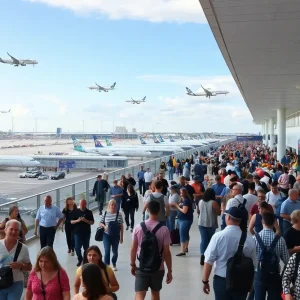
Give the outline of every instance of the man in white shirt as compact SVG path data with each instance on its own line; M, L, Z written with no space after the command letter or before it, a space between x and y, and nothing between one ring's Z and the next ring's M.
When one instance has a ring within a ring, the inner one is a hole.
M145 186L145 191L147 191L148 190L150 185L153 178L153 175L151 171L150 173L150 168L147 168L145 174L144 172Z
M255 194L255 183L253 182L248 184L248 193L242 196L247 200L247 202L245 206L248 212L250 212L253 205L258 201L258 197Z
M271 183L271 191L266 194L266 199L265 201L270 204L273 208L273 209L275 213L276 205L279 199L286 198L285 194L284 194L278 190L278 183L279 182L275 181Z
M240 184L239 184L236 182L230 186L231 188L231 194L232 198L228 200L227 204L226 205L226 210L227 210L232 207L237 207L241 204L243 204L244 200L244 199L242 195L243 186Z
M205 294L209 294L210 291L209 280L213 265L215 264L215 271L213 287L214 286L215 300L224 300L233 299L246 300L248 292L227 291L226 286L226 279L227 263L228 259L234 256L238 249L239 243L241 238L242 232L239 226L242 218L241 210L236 207L231 207L226 213L226 222L227 226L225 229L214 234L205 252L205 260L202 283L203 283L203 290ZM257 265L256 247L254 239L249 235L247 234L246 240L243 249L243 254L247 257L251 257L253 263L255 269Z

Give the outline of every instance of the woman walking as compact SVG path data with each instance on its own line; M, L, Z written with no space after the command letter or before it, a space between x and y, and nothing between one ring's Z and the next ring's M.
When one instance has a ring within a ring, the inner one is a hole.
M74 256L75 241L74 239L73 230L73 226L71 223L72 217L72 213L77 209L77 205L72 197L68 197L65 202L65 206L62 212L64 217L64 218L62 222L62 231L63 229L63 225L65 225L65 231L68 248L68 253L71 253L71 256Z
M207 188L204 193L203 198L199 203L197 208L197 212L199 216L198 221L198 225L201 237L200 247L200 251L201 255L200 265L204 265L204 258L205 260L204 254L207 247L213 235L218 227L218 223L217 218L221 213L220 207L216 201L215 192L212 188Z
M112 299L117 299L115 292L119 290L119 284L111 267L105 264L102 260L102 254L98 246L90 246L86 251L83 261L83 265L87 264L88 263L97 265L100 268L101 272L102 278L108 294L114 298ZM79 293L80 286L83 285L82 280L82 266L81 266L77 269L76 274L76 276L74 285L75 291L74 289L75 295ZM101 281L101 277L99 277L99 281Z
M133 231L134 223L134 219L135 211L138 211L139 205L139 203L138 196L133 187L130 183L127 188L127 197L122 203L122 208L124 212L125 216L126 228L126 230L128 230L130 225L130 229L131 233ZM129 225L129 215L131 221Z
M108 204L108 210L101 216L100 221L100 227L104 227L103 241L105 252L104 261L106 265L110 265L110 250L112 249L113 256L111 260L113 265L113 270L117 272L116 264L118 256L118 251L119 243L123 244L123 230L124 232L123 223L123 219L121 214L117 210L117 204L115 200L110 200Z
M191 226L193 222L193 203L190 197L186 188L181 188L180 191L181 200L180 204L174 203L170 204L173 206L177 208L178 209L179 229L180 234L181 252L175 256L185 256L188 251L188 246L190 238L189 233Z

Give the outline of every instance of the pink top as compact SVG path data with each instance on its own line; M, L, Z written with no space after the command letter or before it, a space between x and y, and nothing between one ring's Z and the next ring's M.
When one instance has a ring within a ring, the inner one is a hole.
M288 189L289 187L289 175L285 173L283 174L281 174L278 180L280 187L284 189Z
M163 226L156 232L156 236L158 241L158 245L160 250L162 249L163 245L170 245L171 242L170 235L168 228L165 226ZM141 225L139 225L134 228L133 235L133 240L138 242L137 256L140 252L140 246L142 242L144 235ZM148 230L153 230L155 226L159 223L158 221L150 220L146 220L145 223ZM164 270L164 260L163 260L161 265L160 270Z
M31 272L28 281L27 289L33 293L33 297L32 300L63 300L63 298L62 293L70 291L69 279L65 270L61 268L60 271L60 285L59 283L58 276L56 276L52 279L44 286L45 290L45 298L43 297L42 290L42 286L41 281L37 276L36 272L34 271Z

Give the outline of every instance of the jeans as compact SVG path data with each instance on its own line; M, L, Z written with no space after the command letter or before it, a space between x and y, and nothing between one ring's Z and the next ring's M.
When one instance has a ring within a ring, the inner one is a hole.
M47 246L50 246L52 249L55 237L56 230L55 227L46 227L40 226L39 232L40 238L40 242L41 248L43 248Z
M230 292L226 290L226 279L215 275L213 279L213 287L215 295L215 300L246 300L247 298L248 292L241 293L239 292Z
M145 191L147 191L148 190L151 183L152 182L145 182Z
M200 246L200 254L203 255L211 239L215 232L216 228L214 227L206 227L198 225L201 237Z
M98 195L96 198L97 203L98 205L99 213L102 213L103 209L103 205L105 201L105 194L101 194L103 195Z
M284 221L283 221L282 217L278 217L277 216L280 230L280 234L282 237L284 232L283 229L284 231L283 226Z
M144 196L146 188L145 190L145 180L143 179L141 180L139 180L139 190L140 194Z
M14 300L21 299L22 294L23 292L24 282L22 281L17 281L13 283L9 288L3 289L0 290L0 299L3 300Z
M82 262L83 259L81 251L82 246L85 252L89 247L90 239L90 233L76 233L74 234L75 244L75 249L77 257L79 262Z
M173 180L174 170L174 168L172 167L168 167L168 172L169 180Z
M255 299L256 300L266 300L264 299L271 300L281 300L281 289L282 291L281 278L279 273L277 277L278 278L272 278L269 283L264 283L261 278L260 273L259 271L255 273L254 283ZM266 299L266 294L268 294L268 296Z
M103 236L103 242L105 253L104 258L104 262L106 265L110 265L110 252L112 248L112 250L113 255L111 260L113 265L114 266L115 266L118 258L118 249L120 238L120 236L113 236L109 235L106 233L104 233Z
M235 171L238 177L239 178L243 178L241 176L241 172L240 168L235 167Z
M167 226L170 232L171 231L175 229L175 221L177 214L177 210L175 211L170 210L170 212L167 222Z
M193 222L193 220L179 220L179 224L180 242L183 243L184 243L190 240L189 232L192 224Z
M284 220L282 221L283 225L283 230L281 234L283 236L287 229L288 230L291 226L292 228L292 224L289 222Z
M124 208L125 220L127 227L129 227L130 226L133 230L134 226L134 222L135 208ZM131 222L129 225L129 215L130 217Z
M71 224L66 223L65 226L65 231L66 237L68 248L69 250L74 251L75 245L74 235L73 232L73 228Z

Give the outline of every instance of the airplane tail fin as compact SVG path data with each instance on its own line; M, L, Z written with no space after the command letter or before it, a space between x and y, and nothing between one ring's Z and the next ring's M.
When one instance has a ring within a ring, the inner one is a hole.
M144 139L140 136L139 137L141 144L145 145L146 144L147 144Z
M102 148L103 146L101 142L97 137L98 136L93 135L94 143L95 144L95 148Z
M75 137L76 136L71 136L73 143L74 150L81 152L83 152L84 148L82 147L80 143Z
M170 142L175 142L175 141L172 136L169 136L170 140Z
M188 94L195 94L187 87L186 86L186 90Z
M2 58L0 58L0 62L2 62L3 64L4 60L3 62Z
M141 100L145 101L146 100L146 96Z
M153 134L154 143L160 143L160 142L157 137Z
M108 138L105 138L106 144L108 146L113 146L111 142Z
M115 88L116 84L116 82L114 82L114 83L111 87L112 89Z
M159 138L160 142L165 142L161 135L159 135Z
M182 134L179 135L182 140L184 140L184 138Z

